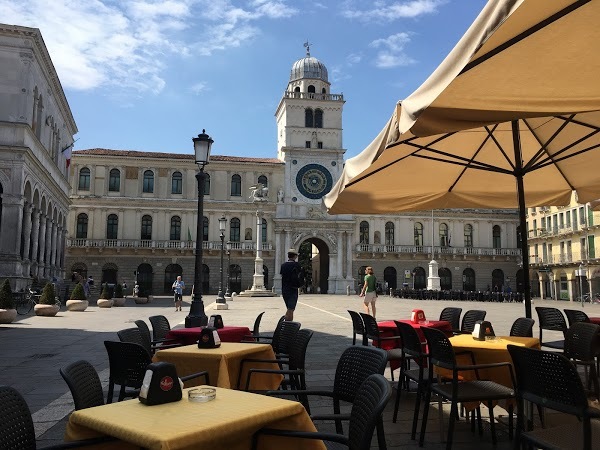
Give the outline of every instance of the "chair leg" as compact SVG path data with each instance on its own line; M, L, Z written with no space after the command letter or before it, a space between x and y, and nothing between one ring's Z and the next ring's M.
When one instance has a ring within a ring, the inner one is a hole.
M356 332L353 332L353 345L356 345Z
M119 391L118 401L120 402L124 400L126 392L126 387L124 383L122 386L121 384L120 393Z
M394 381L394 370L392 366L392 362L390 359L389 363L390 367L391 381Z
M397 423L397 418L401 393L401 383L402 377L400 377L400 379L397 385L397 393L395 401L393 417L393 423Z
M343 434L343 428L341 420L337 419L335 421L336 429L336 433L339 434ZM334 399L334 414L339 415L340 413L340 404L338 399Z
M513 419L514 409L512 405L510 405L508 409L509 417L509 439L512 441L514 437L513 430Z
M418 417L420 409L421 396L423 395L422 384L423 383L419 383L417 389L413 419L411 434L411 440L416 440L416 433L418 421Z
M482 423L481 410L479 406L478 406L474 412L477 416L478 430L480 436L484 435L483 434L483 427Z
M488 405L490 417L490 427L492 438L492 442L495 446L497 442L495 428L495 417L493 411L493 402L489 400Z
M376 425L377 431L378 445L380 450L387 450L387 446L385 438L385 434L383 424L382 416L380 415Z
M456 418L458 417L458 405L455 400L452 400L449 420L448 431L446 446L446 450L451 450L452 446L453 435Z
M107 397L107 404L112 403L114 394L114 382L111 380L109 380L109 385Z
M419 442L419 447L423 446L426 429L428 417L429 408L429 404L431 400L431 390L432 389L428 388L426 394L426 395L423 414Z

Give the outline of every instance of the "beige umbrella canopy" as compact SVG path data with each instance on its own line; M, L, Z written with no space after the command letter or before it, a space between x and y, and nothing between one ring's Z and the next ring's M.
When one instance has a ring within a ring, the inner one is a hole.
M345 173L324 201L330 213L383 213L440 208L520 208L521 229L525 229L525 206L568 204L572 191L576 189L580 203L600 198L600 101L600 52L597 44L600 40L600 1L490 0L479 16L453 50L425 83L405 100L399 102L393 115L375 141L360 154L346 163ZM526 234L522 233L526 314L531 315Z

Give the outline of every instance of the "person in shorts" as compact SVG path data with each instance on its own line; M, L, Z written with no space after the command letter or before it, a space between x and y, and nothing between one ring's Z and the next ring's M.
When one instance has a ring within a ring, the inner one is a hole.
M174 293L175 312L176 311L181 311L183 289L185 289L185 284L182 280L182 276L177 276L177 278L174 282L172 286Z
M288 261L282 264L280 269L280 273L282 277L282 295L287 309L285 316L285 321L293 321L295 308L297 304L299 292L299 288L297 280L294 279L293 274L298 270L302 270L301 266L296 260L298 255L296 249L289 249L287 254L288 258Z
M364 284L361 290L360 296L364 298L364 308L366 314L370 314L374 317L376 317L376 301L377 297L376 288L376 278L373 273L373 269L370 265L366 269L366 274L364 278ZM370 304L372 313L369 310L369 306Z

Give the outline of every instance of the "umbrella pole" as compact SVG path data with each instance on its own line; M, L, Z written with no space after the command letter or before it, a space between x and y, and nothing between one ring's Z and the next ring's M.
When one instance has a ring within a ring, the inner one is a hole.
M518 202L519 206L520 238L520 243L522 255L523 277L523 281L525 312L527 318L532 318L531 301L531 292L529 268L529 259L527 239L527 234L526 211L524 190L522 156L519 128L517 120L512 120L512 130L515 158L515 172L517 184Z

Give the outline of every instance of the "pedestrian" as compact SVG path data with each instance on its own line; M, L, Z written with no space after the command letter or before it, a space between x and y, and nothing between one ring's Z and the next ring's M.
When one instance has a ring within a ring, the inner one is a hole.
M124 297L127 297L127 284L125 280L124 280L122 284L123 292L124 293Z
M364 309L366 314L370 314L369 309L369 305L371 306L372 314L371 314L375 319L376 315L376 301L377 297L376 286L377 280L373 273L373 268L369 265L366 269L366 274L364 278L364 283L361 292L360 297L364 297Z
M87 280L87 283L90 285L88 286L93 286L94 284L93 276L91 275L90 275Z
M185 284L182 280L182 276L177 276L176 280L173 282L172 286L174 293L174 299L176 311L181 311L183 289L185 289Z
M136 281L133 291L134 297L138 297L139 293L139 286Z
M296 260L298 254L295 249L289 249L287 255L288 261L281 265L280 273L282 277L282 295L287 309L285 316L285 321L292 321L297 303L298 299L299 289L304 283L304 275L301 265Z

